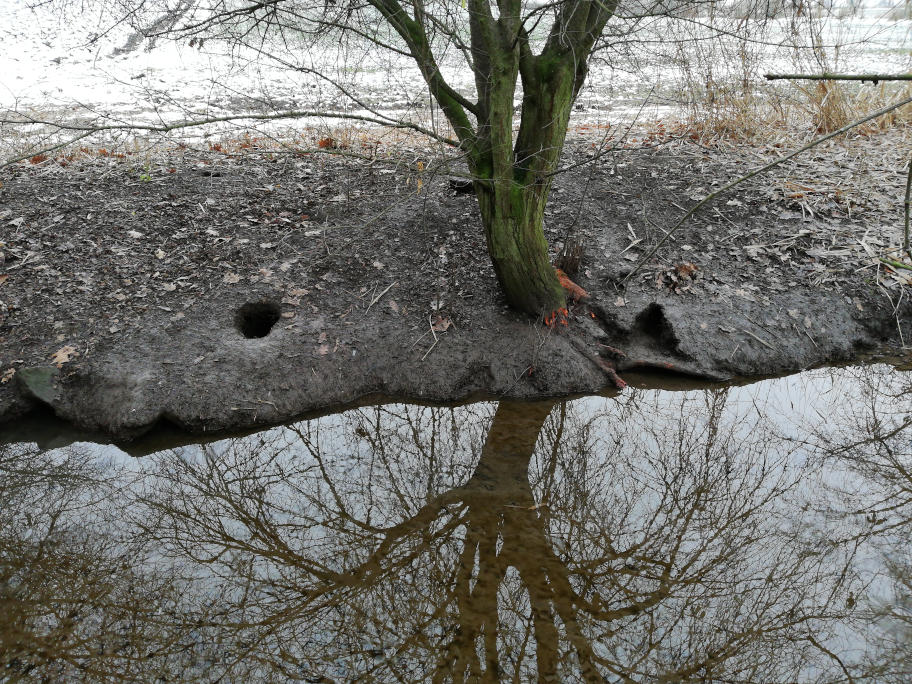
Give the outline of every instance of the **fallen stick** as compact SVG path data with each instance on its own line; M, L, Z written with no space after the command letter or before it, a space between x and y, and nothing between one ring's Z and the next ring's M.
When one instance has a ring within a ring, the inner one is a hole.
M829 80L862 81L860 82L872 81L875 86L880 81L899 81L912 80L912 74L898 74L894 75L880 74L857 74L859 75L823 73L824 74L765 74L766 80Z
M385 295L393 286L397 284L397 281L390 285L380 293L373 298L366 309L365 313Z

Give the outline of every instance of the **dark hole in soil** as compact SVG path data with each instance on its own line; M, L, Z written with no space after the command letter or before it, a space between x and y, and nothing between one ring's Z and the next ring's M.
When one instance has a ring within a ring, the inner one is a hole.
M643 310L636 318L636 327L643 333L657 342L663 349L673 349L678 346L679 341L674 333L673 327L666 317L662 306L653 302Z
M271 331L274 325L280 320L281 312L278 304L268 301L248 302L241 306L235 317L235 324L237 328L245 338L262 338L267 336Z

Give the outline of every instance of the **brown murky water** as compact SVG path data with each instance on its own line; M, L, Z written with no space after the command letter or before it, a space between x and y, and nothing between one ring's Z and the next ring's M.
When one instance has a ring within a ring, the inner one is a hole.
M325 682L335 681L906 682L912 674L912 377L884 366L822 370L746 386L677 391L638 389L620 395L536 404L485 403L444 409L396 404L361 408L244 437L175 448L135 459L110 446L81 443L46 451L26 441L0 447L0 681Z

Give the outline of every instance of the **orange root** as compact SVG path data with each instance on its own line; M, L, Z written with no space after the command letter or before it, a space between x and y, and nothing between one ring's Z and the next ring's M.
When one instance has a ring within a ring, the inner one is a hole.
M553 329L558 324L566 326L568 323L568 311L566 308L562 308L545 315L544 322L546 326Z
M578 302L582 299L589 299L589 293L575 283L560 269L555 268L555 272L561 285L567 292L574 302L574 303Z
M627 387L627 383L623 379L619 377L613 365L605 360L598 357L593 358L596 363L608 376L618 390L622 390Z

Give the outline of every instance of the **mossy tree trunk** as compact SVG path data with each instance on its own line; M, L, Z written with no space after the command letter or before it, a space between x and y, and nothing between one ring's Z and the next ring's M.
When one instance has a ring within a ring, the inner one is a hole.
M474 72L478 101L470 102L446 84L435 61L428 33L440 24L426 13L423 1L412 0L410 15L397 0L369 0L406 42L429 87L454 130L472 172L490 257L507 301L513 308L536 316L547 315L565 307L565 296L551 265L543 225L544 210L564 142L572 106L585 79L588 58L613 11L617 0L567 0L554 6L550 32L538 54L534 54L526 26L531 16L522 14L521 0L467 0L470 35L469 45L460 44ZM514 135L514 97L521 78L523 93L519 131Z

